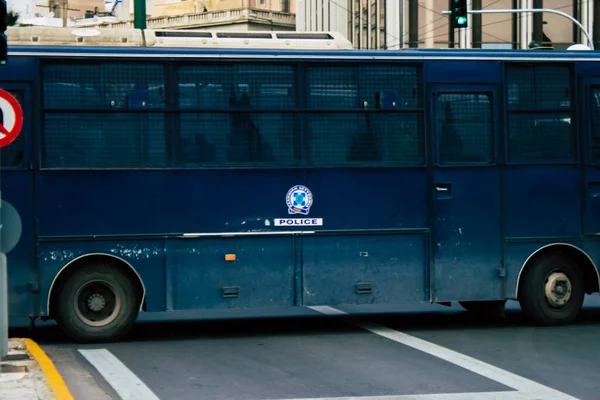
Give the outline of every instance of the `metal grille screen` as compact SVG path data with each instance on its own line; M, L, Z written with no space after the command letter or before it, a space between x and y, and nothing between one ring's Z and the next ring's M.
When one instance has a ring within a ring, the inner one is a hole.
M575 161L577 157L576 145L576 135L572 125L572 81L571 70L564 66L522 65L510 65L507 71L508 115L508 162L564 162Z

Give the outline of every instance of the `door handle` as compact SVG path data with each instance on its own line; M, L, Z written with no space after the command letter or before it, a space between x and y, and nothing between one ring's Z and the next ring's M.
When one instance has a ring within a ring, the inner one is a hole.
M451 192L451 184L447 184L437 183L435 184L436 198L443 199L451 198L452 193Z
M588 188L588 196L591 197L600 197L600 182L590 181L587 182Z

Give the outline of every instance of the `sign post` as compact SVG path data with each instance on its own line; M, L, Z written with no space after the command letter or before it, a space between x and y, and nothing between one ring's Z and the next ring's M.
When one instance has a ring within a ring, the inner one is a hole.
M2 118L0 122L0 148L4 147L12 143L17 137L21 131L23 124L23 112L19 103L15 97L7 91L0 89L0 111ZM7 259L4 249L4 244L0 242L0 360L5 359L8 354L8 282ZM3 226L3 222L1 218L2 210L0 206L0 231Z
M8 287L6 255L0 252L0 361L6 358L8 353Z

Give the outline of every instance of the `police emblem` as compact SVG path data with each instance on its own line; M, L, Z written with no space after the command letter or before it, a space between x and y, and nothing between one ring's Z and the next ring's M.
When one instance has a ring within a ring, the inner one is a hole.
M311 192L307 187L300 185L296 185L289 190L286 196L286 201L288 208L288 214L299 214L308 215L311 206L313 202L313 196Z

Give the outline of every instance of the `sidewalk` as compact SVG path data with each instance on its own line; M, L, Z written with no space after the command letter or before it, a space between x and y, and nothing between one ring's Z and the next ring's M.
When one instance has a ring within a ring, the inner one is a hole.
M9 351L7 359L0 362L0 400L73 400L72 396L51 361L37 344L29 339L20 339L14 338L9 340Z

